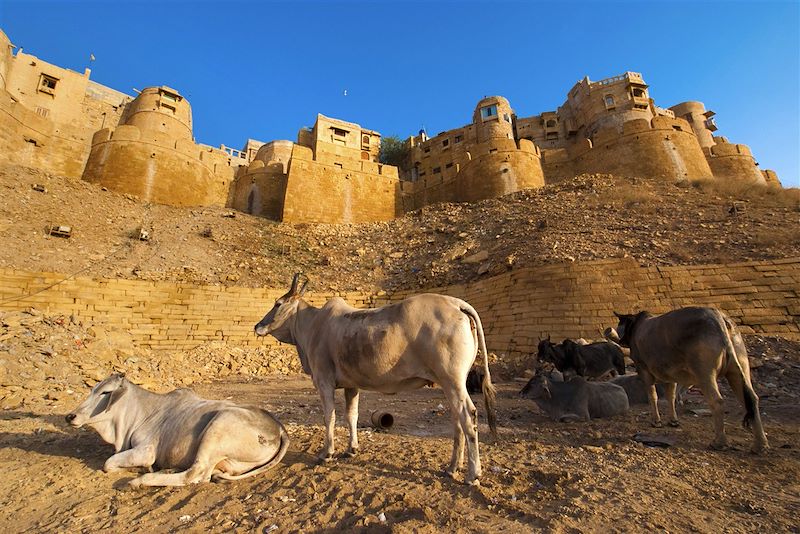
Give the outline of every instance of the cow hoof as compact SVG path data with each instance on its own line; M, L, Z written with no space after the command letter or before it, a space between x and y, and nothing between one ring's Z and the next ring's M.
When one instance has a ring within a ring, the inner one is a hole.
M343 457L348 458L352 458L356 456L358 452L358 449L349 449L343 453Z
M669 421L668 424L671 427L675 428L680 427L680 422L676 420L672 420L674 421Z
M476 478L472 480L465 480L465 484L469 486L477 487L480 486L480 480L477 478Z
M132 479L129 483L128 483L130 487L139 489L142 485L141 477L140 477Z
M444 473L446 477L453 479L455 479L457 470L452 470L449 468L447 469L445 469Z
M658 421L651 423L651 426L655 428L661 428L663 427L663 423L661 421Z
M327 463L332 462L334 458L333 454L329 453L322 453L316 457L319 464L326 463Z
M709 446L710 450L721 451L726 450L730 447L729 446L727 442L720 443L716 442L712 442Z

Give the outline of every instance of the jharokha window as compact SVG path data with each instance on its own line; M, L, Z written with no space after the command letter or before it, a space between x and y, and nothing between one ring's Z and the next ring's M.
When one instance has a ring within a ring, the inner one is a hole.
M496 105L491 105L480 109L482 120L486 120L497 116L497 109Z
M611 95L606 95L604 98L605 107L610 110L615 108L615 104L614 97Z
M50 94L54 94L58 80L57 78L43 74L41 74L39 86L39 91Z

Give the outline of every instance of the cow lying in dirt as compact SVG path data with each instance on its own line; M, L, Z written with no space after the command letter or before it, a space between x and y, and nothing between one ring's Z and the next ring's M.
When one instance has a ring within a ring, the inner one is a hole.
M715 435L710 447L719 449L728 446L724 430L724 415L723 400L717 385L718 376L724 376L746 411L743 421L743 427L752 427L753 436L752 451L759 452L768 446L759 413L758 399L751 382L749 362L744 342L735 324L718 309L704 307L687 307L656 316L643 312L633 315L616 314L620 321L616 330L621 345L630 347L631 355L639 374L649 389L649 396L653 426L661 426L657 403L656 381L667 383L666 395L670 409L669 422L677 426L677 415L675 411L675 383L687 386L694 385L700 388L712 412Z
M563 382L557 380L558 374L552 373L549 378L545 374L541 373L533 377L520 392L520 396L531 399L553 420L559 422L586 421L592 419L610 417L626 413L629 409L628 398L625 391L622 387L606 382L590 382L579 376Z
M628 396L629 404L649 404L649 388L644 382L638 374L629 374L622 376L618 376L608 381L623 388ZM656 385L656 390L659 397L665 396L667 387L660 383ZM675 395L680 403L680 391Z
M625 375L625 366L624 355L620 347L615 343L605 341L589 343L580 343L566 338L561 344L552 343L549 338L539 341L537 358L541 362L548 362L553 364L557 370L568 375L576 375L588 378L599 378L607 374L615 375Z
M468 454L468 468L465 483L475 484L482 473L478 448L477 411L466 389L467 375L480 349L484 359L482 387L490 429L494 434L496 427L494 409L495 390L490 377L483 329L479 316L472 306L462 300L444 295L422 294L377 309L356 309L339 298L330 299L322 308L315 308L302 300L307 281L298 289L299 274L295 274L289 291L277 300L271 310L255 327L255 333L261 337L270 334L280 341L295 345L304 371L309 374L321 398L326 431L324 446L319 456L322 461L330 460L334 454L335 390L344 388L350 443L347 454L354 455L358 449L357 426L359 389L392 393L416 389L432 382L439 384L450 405L454 434L454 447L448 474L453 477L463 460L465 435Z
M152 393L132 383L120 374L115 374L95 385L86 401L65 418L74 427L86 425L96 430L103 440L115 446L116 453L105 462L104 471L109 472L127 468L157 466L163 469L181 470L175 473L158 472L145 474L131 481L131 486L178 486L207 481L213 477L228 480L237 480L257 475L277 465L286 452L289 441L285 428L267 411L252 407L241 407L227 401L204 400L187 389L179 389L166 394Z

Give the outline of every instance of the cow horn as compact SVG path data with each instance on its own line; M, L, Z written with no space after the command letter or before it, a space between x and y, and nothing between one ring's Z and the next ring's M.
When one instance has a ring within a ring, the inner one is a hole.
M300 275L299 271L298 273L295 273L293 278L291 287L289 291L290 294L295 294Z
M302 296L305 292L307 286L309 282L309 280L307 276L304 276L304 281L298 293L298 295Z

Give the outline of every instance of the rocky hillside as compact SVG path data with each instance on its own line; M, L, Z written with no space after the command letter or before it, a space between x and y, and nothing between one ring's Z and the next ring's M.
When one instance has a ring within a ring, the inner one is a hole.
M548 263L631 256L646 265L730 262L800 255L800 191L720 184L665 183L605 175L585 175L561 183L472 204L437 204L389 222L354 225L281 224L220 208L177 208L150 204L85 183L14 165L0 167L0 266L99 277L114 277L247 286L284 286L296 270L308 274L315 289L355 290L421 288L464 282L518 268ZM46 232L49 225L69 225L73 231L70 238L51 237ZM142 228L150 234L148 242L138 239Z

